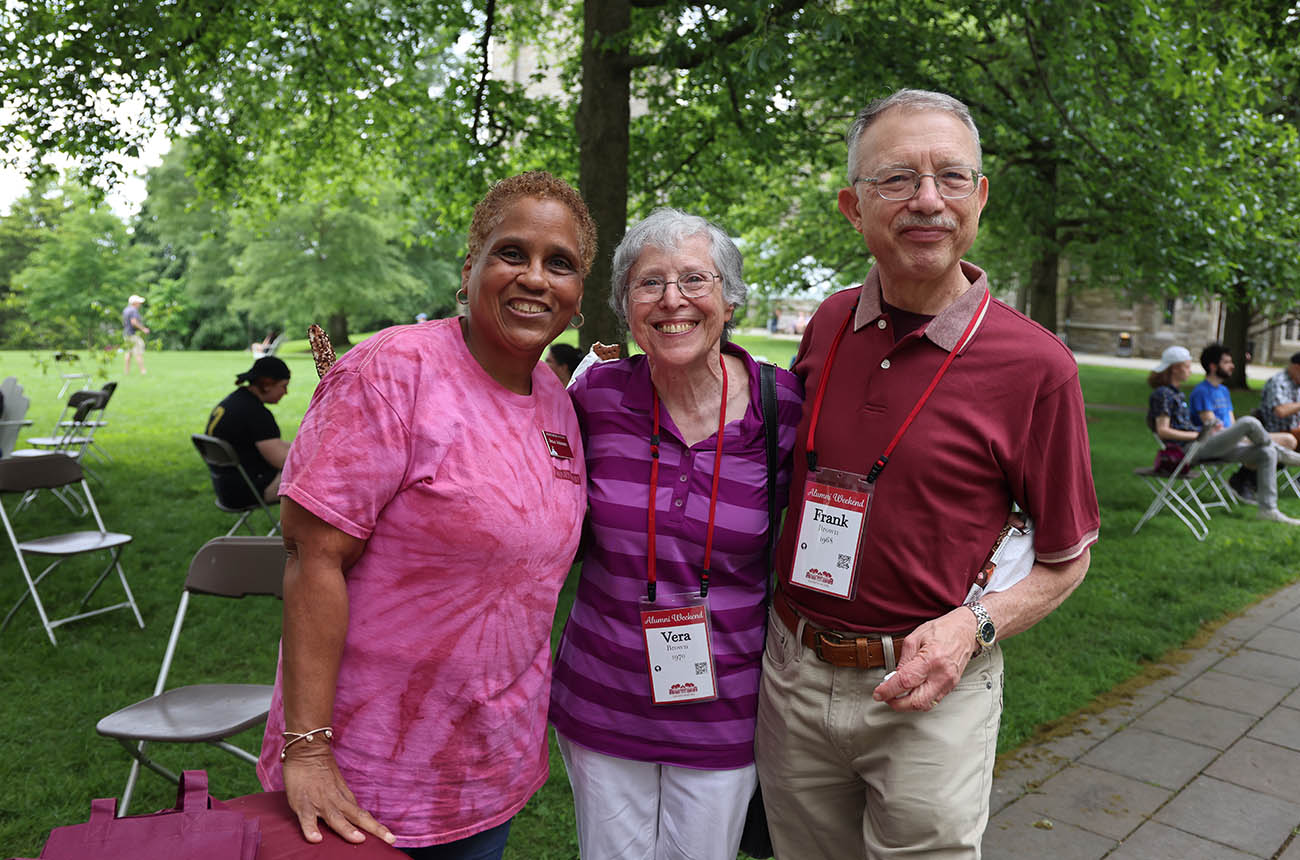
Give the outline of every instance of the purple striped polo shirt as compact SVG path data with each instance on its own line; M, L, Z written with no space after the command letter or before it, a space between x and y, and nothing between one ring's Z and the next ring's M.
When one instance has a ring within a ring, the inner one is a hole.
M652 388L647 360L642 355L594 366L569 389L583 433L589 480L588 542L575 602L562 638L553 677L550 718L558 731L575 743L614 757L703 769L731 769L751 764L765 622L764 607L767 534L766 462L758 365L744 350L729 344L722 349L743 359L749 374L750 406L742 419L725 425L708 596L719 699L709 702L660 706L652 705L638 602L646 593L648 488L651 464ZM655 521L659 604L675 593L698 593L704 554L717 434L686 449L669 414L663 409ZM793 373L776 370L778 463L777 497L782 508L787 497L792 450L802 405L802 387Z

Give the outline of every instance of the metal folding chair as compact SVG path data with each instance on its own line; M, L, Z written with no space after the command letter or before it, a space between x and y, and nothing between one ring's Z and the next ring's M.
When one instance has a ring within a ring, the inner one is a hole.
M99 390L103 396L98 408L97 413L94 417L89 417L79 426L91 429L87 450L93 453L101 460L106 463L111 462L112 458L94 438L95 431L107 425L105 418L106 409L117 387L117 382L109 381ZM78 426L75 421L61 417L56 427L63 428L74 427ZM68 408L64 408L65 415Z
M152 695L100 719L96 727L98 734L118 740L134 758L117 815L126 815L141 766L177 783L177 774L153 760L148 753L149 743L209 743L255 765L257 756L228 742L229 738L266 720L273 688L266 684L199 684L167 689L166 684L193 594L240 599L246 596L281 597L286 554L281 539L269 537L218 537L205 544L192 559Z
M23 540L17 535L10 518L0 502L0 516L28 588L6 615L0 626L2 632L28 597L32 599L51 643L57 645L54 628L70 622L119 609L130 608L141 629L145 626L120 563L122 548L133 540L131 535L107 531L77 461L62 454L55 453L29 458L8 458L0 461L0 495L7 493L27 494L35 490L80 486L88 511L93 513L98 531L79 531ZM50 619L37 589L40 583L63 562L75 556L100 552L108 553L109 561L80 602L81 612L58 619ZM108 606L86 611L91 598L114 569L118 573L127 600ZM27 556L43 556L54 560L34 578L28 566Z
M240 514L239 518L227 533L227 537L233 535L241 526L245 525L251 515L261 508L272 527L267 536L278 534L280 526L279 520L271 513L270 504L278 504L278 500L269 504L263 497L262 491L257 488L244 468L232 446L226 440L203 434L192 434L192 442L209 469L213 482L216 506L225 513ZM240 476L255 502L241 506L227 504L217 491L217 469L234 469ZM253 532L251 523L248 531Z
M25 417L30 403L16 377L11 376L4 379L0 386L3 403L3 412L0 412L0 458L7 456L16 448L18 435L23 427L30 426L32 422Z
M1153 467L1134 468L1134 474L1141 478L1154 494L1154 498L1131 532L1135 535L1147 522L1161 511L1167 509L1188 527L1197 540L1204 540L1209 530L1209 508L1221 507L1229 511L1234 503L1223 474L1226 470L1239 464L1233 461L1219 460L1197 460L1197 453L1202 446L1202 440L1198 439L1190 445L1173 473L1167 476L1156 473Z

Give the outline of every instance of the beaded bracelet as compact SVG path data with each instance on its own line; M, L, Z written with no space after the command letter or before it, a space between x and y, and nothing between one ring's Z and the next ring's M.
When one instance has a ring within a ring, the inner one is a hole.
M315 735L319 733L323 735L324 739L328 741L332 741L333 735L332 727L326 726L302 733L287 731L282 732L282 736L289 739L282 748L280 755L280 760L284 762L288 748L297 742L305 740L309 743L313 741Z

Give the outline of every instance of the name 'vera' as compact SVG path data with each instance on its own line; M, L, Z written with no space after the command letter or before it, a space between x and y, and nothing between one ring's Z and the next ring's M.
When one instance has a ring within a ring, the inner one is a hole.
M661 631L661 635L665 642L684 642L691 641L691 635L687 632L675 632Z

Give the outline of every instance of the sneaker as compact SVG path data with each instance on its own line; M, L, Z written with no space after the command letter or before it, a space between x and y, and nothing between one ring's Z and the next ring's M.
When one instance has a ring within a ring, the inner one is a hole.
M1275 508L1271 510L1259 510L1257 517L1260 520L1300 526L1300 519L1293 518L1284 514Z
M1229 488L1241 503L1251 505L1258 504L1254 477L1255 473L1249 469L1241 468L1228 479Z

